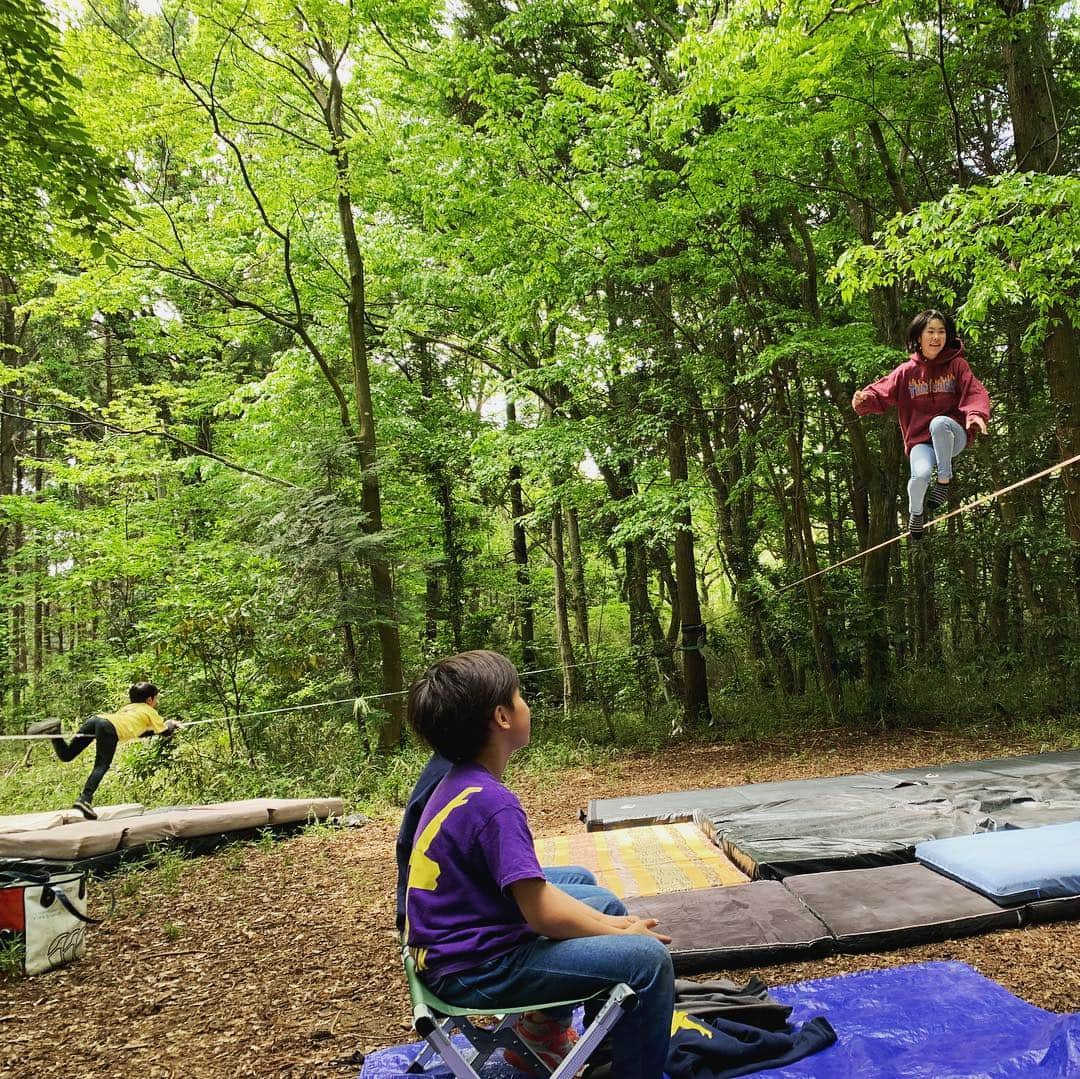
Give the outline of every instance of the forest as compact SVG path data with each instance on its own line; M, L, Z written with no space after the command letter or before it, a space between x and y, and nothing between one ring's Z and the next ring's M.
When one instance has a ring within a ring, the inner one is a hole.
M1080 466L1064 467L948 518L917 544L906 538L908 464L895 414L857 418L851 395L904 361L908 321L926 307L955 315L968 360L994 401L989 433L957 460L954 509L1080 455L1080 15L1060 0L424 0L0 0L0 735L55 714L69 728L148 678L163 687L162 713L207 723L183 745L137 747L132 774L148 780L177 764L193 790L357 789L364 764L392 759L406 743L403 689L427 661L460 649L495 648L515 659L542 724L569 743L662 745L673 737L737 738L806 725L829 729L1074 719L1080 706ZM17 768L26 743L11 742L0 769Z

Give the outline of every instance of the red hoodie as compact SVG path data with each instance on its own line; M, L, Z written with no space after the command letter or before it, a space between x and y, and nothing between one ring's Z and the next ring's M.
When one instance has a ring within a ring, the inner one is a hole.
M909 455L913 446L931 441L929 428L932 418L947 414L967 430L972 416L979 416L985 421L989 420L991 405L988 393L981 381L973 374L964 356L961 348L944 349L933 362L928 361L919 353L912 354L907 361L862 391L869 396L854 410L860 415L883 413L894 405L897 409L906 451Z

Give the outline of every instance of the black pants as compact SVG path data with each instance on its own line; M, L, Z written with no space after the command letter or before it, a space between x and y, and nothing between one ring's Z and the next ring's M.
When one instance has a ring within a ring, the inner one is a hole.
M60 760L66 762L72 761L92 743L96 743L95 763L80 796L81 801L91 805L97 789L113 761L119 740L116 730L110 721L100 716L94 716L85 722L68 744L62 737L52 738L52 745Z

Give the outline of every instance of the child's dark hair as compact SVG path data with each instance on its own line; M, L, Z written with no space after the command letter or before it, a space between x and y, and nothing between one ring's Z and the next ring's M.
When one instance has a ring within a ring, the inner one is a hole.
M131 703L145 703L146 701L159 695L159 690L157 686L152 683L146 682L138 682L131 686L129 690L129 699Z
M961 347L961 342L958 336L955 322L951 316L934 309L928 309L916 315L910 324L907 333L907 347L910 352L920 352L920 339L929 322L934 319L938 319L943 323L946 333L945 349L955 349Z
M472 650L454 655L432 664L410 687L407 705L408 720L418 735L438 753L454 763L462 763L474 759L488 740L494 711L499 706L511 707L519 687L518 673L512 662L499 653L483 650Z

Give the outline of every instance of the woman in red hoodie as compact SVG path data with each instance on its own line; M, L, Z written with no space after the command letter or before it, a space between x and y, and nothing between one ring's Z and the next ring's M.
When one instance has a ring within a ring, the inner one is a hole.
M851 404L858 415L880 414L895 406L912 471L908 485L911 539L921 540L926 522L924 503L935 509L946 504L952 475L952 461L977 434L986 434L991 406L988 392L967 364L952 318L935 310L926 310L915 317L908 330L909 359L884 377L855 393ZM938 479L927 495L935 465Z

